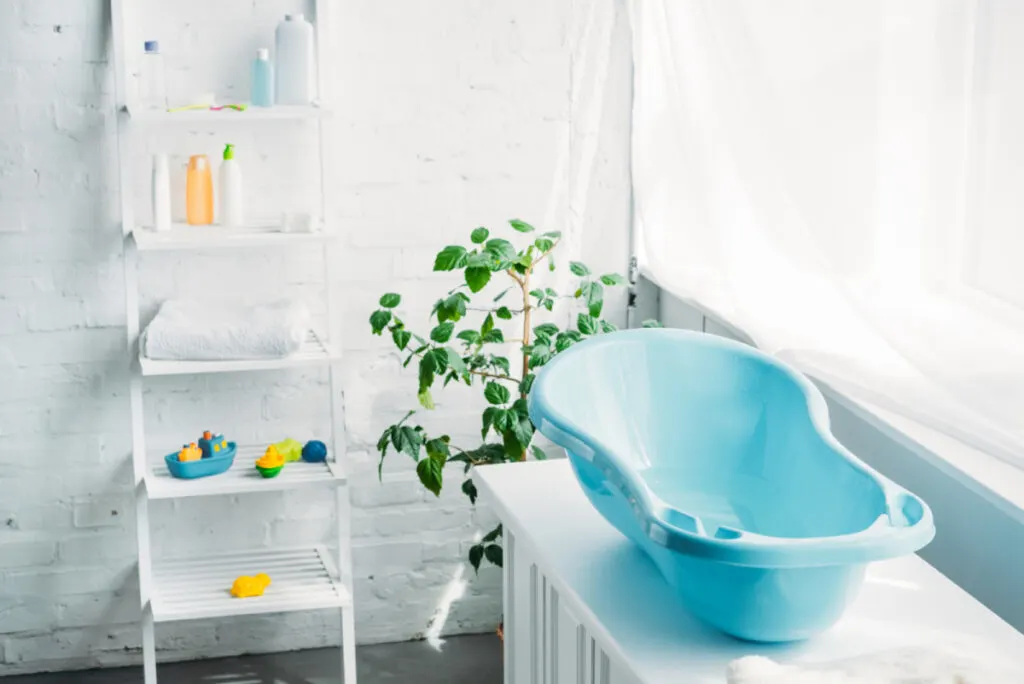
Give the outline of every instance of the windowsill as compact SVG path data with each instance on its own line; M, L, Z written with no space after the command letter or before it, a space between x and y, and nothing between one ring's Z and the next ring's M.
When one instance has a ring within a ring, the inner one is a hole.
M1020 524L1024 524L1024 470L1019 469L991 455L971 447L943 433L916 422L904 416L861 399L852 397L817 379L812 378L827 397L841 404L867 423L948 475L962 482ZM750 336L711 310L691 300L686 300L686 304L736 338L750 344Z

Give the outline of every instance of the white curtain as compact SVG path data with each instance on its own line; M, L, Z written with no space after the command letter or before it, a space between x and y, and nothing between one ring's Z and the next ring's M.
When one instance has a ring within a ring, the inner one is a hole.
M1024 467L1024 74L1024 2L960 0L632 0L635 71L633 166L636 221L642 272L668 291L710 310L747 333L761 347L844 391L901 413Z

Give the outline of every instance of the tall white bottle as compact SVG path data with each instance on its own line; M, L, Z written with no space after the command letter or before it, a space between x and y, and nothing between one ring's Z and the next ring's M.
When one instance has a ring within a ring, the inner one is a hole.
M172 225L171 212L171 197L169 164L168 155L164 153L158 153L153 156L152 181L152 201L153 227L155 231L162 232L171 230Z
M218 189L217 195L219 199L219 222L222 226L231 227L240 227L243 222L243 187L242 172L239 164L234 158L234 145L226 144L223 154L223 160L219 168Z
M276 93L275 102L279 105L310 105L316 96L315 79L314 30L303 14L289 14L278 25L275 32L275 79Z

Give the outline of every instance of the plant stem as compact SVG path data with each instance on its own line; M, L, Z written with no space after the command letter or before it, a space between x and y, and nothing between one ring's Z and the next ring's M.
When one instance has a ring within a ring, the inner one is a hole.
M508 380L518 383L521 381L511 376L492 373L484 371L470 369L468 372L475 375L502 380Z

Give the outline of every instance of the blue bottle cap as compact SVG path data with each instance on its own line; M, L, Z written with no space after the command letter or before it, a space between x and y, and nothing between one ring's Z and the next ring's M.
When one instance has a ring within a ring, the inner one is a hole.
M149 40L144 42L144 49L146 53L159 53L159 45L158 41L153 40Z

